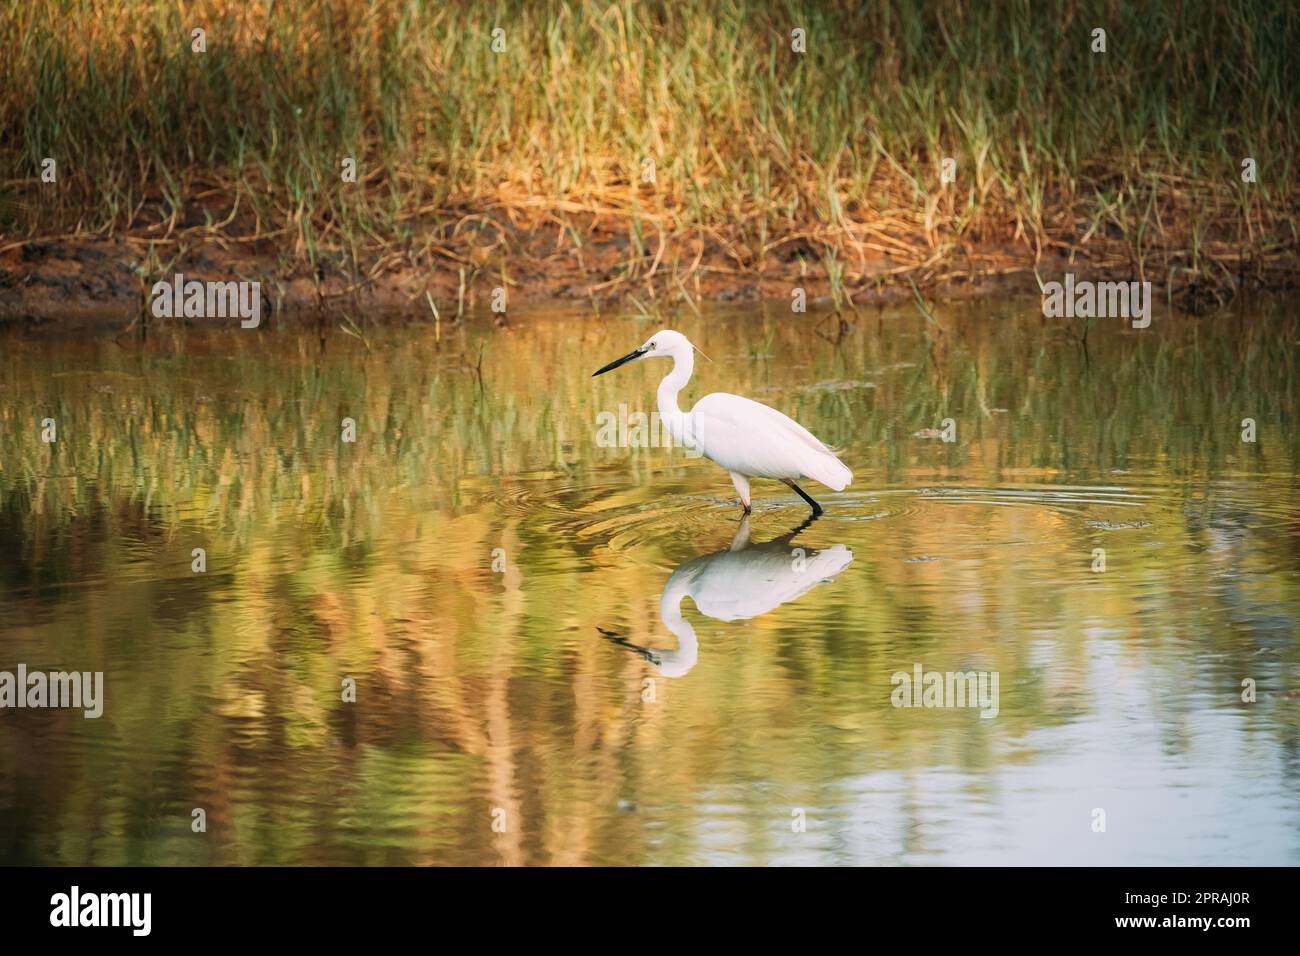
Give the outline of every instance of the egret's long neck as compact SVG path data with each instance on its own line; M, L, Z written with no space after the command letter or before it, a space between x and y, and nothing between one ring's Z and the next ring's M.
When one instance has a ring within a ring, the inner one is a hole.
M683 599L688 593L689 581L670 578L661 597L660 614L665 626L679 639L676 650L661 652L661 673L671 677L682 676L694 667L698 658L698 642L694 628L683 616L680 605Z
M678 395L688 382L693 372L693 353L689 348L673 353L674 366L671 372L663 378L658 388L657 395L658 407L661 417L672 429L674 424L682 419L683 414L678 404Z

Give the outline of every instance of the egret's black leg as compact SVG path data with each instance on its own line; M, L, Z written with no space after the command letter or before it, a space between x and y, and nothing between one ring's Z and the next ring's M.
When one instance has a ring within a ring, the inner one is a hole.
M735 487L738 493L743 510L743 515L748 516L751 512L751 497L749 481L748 477L735 472L729 472Z
M814 517L821 516L824 512L821 506L798 486L793 480L787 479L782 479L782 481L798 494L811 508Z

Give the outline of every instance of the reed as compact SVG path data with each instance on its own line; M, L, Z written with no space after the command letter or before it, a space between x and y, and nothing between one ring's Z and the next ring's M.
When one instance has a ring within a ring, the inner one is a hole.
M66 233L127 234L162 243L193 233L275 250L286 268L328 260L356 271L447 254L477 268L476 252L506 254L517 233L492 230L487 222L557 230L569 244L593 218L608 222L628 243L618 282L663 281L669 289L709 262L688 253L692 241L723 252L727 269L755 271L779 256L835 266L834 291L883 272L938 276L958 249L1009 244L1033 256L1076 253L1129 272L1172 271L1191 281L1268 265L1296 246L1300 8L1288 0L973 2L772 4L747 0L632 2L199 2L52 0L0 8L0 227L13 241ZM39 182L42 158L58 159L58 187ZM1089 51L1094 27L1107 29L1108 53ZM357 159L358 183L341 182L342 158ZM1240 181L1245 156L1257 163L1257 183ZM207 52L190 50L194 27L206 29ZM956 160L956 182L939 181L944 158ZM790 49L795 26L806 31L806 53Z

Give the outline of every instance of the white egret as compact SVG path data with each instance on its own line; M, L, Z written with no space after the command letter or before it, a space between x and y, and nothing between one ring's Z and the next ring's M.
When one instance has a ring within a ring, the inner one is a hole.
M685 618L680 607L684 598L691 597L699 613L719 621L732 622L758 617L800 597L818 585L832 580L853 561L853 552L841 543L824 550L795 551L791 542L813 519L791 532L766 543L752 544L748 517L743 519L729 549L691 559L672 573L661 594L660 615L665 627L679 639L677 649L661 650L641 646L611 632L601 631L608 639L635 652L650 662L664 677L684 677L697 663L699 645L694 627Z
M663 329L635 350L592 373L594 377L644 357L673 359L673 369L660 383L657 394L659 416L676 442L699 452L729 472L746 514L751 512L750 478L780 479L808 503L814 516L823 514L821 506L795 483L796 479L810 478L838 492L851 483L853 474L828 447L790 417L761 403L729 393L713 393L699 400L688 414L679 409L678 394L692 376L694 347L683 333Z

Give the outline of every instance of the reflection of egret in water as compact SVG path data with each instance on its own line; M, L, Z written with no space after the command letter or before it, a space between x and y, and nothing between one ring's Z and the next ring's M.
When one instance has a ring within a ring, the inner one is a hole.
M613 642L640 654L667 677L682 677L696 665L699 644L693 627L682 615L681 601L690 596L700 614L726 622L755 618L805 594L818 584L831 580L853 561L853 552L841 544L819 551L806 551L792 543L794 538L816 519L809 519L791 532L763 544L751 544L748 515L742 521L729 549L691 559L675 570L666 583L660 600L660 615L666 627L679 639L676 650L657 650L632 643L625 638L602 629L601 633Z

